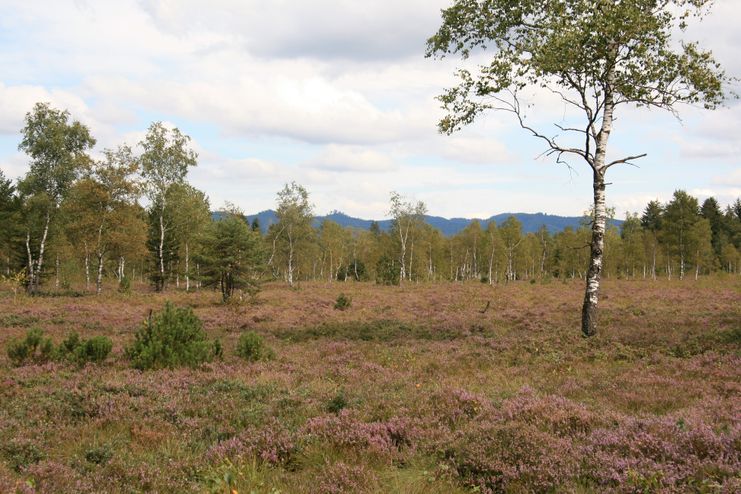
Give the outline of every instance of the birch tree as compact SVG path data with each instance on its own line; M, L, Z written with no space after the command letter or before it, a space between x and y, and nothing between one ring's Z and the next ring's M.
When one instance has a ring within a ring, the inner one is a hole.
M692 253L691 231L696 222L700 220L698 200L680 189L674 192L672 200L666 205L663 218L663 231L669 252L679 261L679 278L684 279L687 265Z
M172 185L167 193L167 201L173 208L173 229L178 241L184 264L183 274L184 274L186 291L190 291L191 269L190 263L192 256L192 252L196 237L201 232L210 224L211 216L208 199L203 192L185 183L180 183Z
M582 314L582 333L589 337L597 332L597 305L602 268L606 218L605 177L611 167L632 163L646 154L640 153L608 158L608 147L616 110L627 105L676 111L678 103L702 104L711 109L722 103L727 78L711 54L693 42L676 43L674 33L683 33L690 17L701 17L710 5L710 0L499 0L456 0L452 7L442 10L442 26L427 42L427 56L459 55L465 60L474 52L490 49L491 62L471 71L467 66L458 71L460 84L445 91L439 98L448 114L439 122L440 132L450 134L475 121L481 113L491 110L506 112L524 129L544 144L546 153L560 163L585 162L592 172L594 215L591 231L590 256ZM575 122L560 126L553 132L538 128L527 119L521 95L526 88L542 88L559 97L576 115Z
M166 237L171 231L172 225L166 221L169 205L167 198L167 192L172 185L184 183L188 167L197 165L197 155L189 146L190 137L181 133L177 128L169 129L160 122L151 124L145 137L139 144L143 149L143 153L140 158L142 174L144 181L145 191L150 201L150 218L155 222L154 229L157 238L150 239L150 244L153 246L156 264L153 279L156 291L162 291L165 286L166 277L165 272L165 251Z
M286 185L277 195L278 203L276 213L279 221L270 227L269 238L273 247L269 262L271 266L276 260L276 254L282 254L286 265L286 279L290 286L294 285L298 251L310 239L315 235L312 228L313 214L313 208L309 201L309 195L307 190L295 182Z
M135 207L139 192L138 183L133 179L138 170L138 164L128 146L120 146L117 150L104 150L104 159L93 164L84 177L74 184L63 206L69 219L68 234L74 243L83 242L85 251L86 281L88 275L89 253L94 253L97 265L96 284L96 293L101 294L105 262L119 233L125 230L130 221L130 216L138 217Z
M391 194L389 214L394 221L394 229L400 245L399 258L400 268L400 281L408 279L407 258L407 252L410 245L413 241L414 230L423 220L424 215L427 211L425 204L421 201L414 202L403 197L397 192L392 192Z
M86 126L75 120L70 121L70 112L54 109L47 103L37 103L31 112L26 114L19 150L24 151L30 158L30 170L20 182L18 187L23 199L26 219L25 246L27 258L27 291L32 294L38 292L44 265L44 258L51 225L62 201L72 184L83 168L89 164L90 158L86 152L95 145L95 140Z
M514 281L517 279L516 260L517 250L523 240L522 233L522 224L515 216L509 216L498 229L504 248L507 263L505 277L506 281Z

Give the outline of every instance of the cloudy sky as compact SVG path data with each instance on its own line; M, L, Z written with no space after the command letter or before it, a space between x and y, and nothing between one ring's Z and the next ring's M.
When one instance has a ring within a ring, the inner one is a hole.
M452 137L437 134L436 123L442 114L435 96L455 81L452 75L457 61L424 59L425 41L439 26L439 11L451 0L310 0L0 0L0 167L8 177L20 177L27 169L27 158L16 150L24 116L37 101L48 101L89 125L98 141L98 150L123 143L136 144L152 121L165 121L191 136L200 161L188 180L207 193L215 209L230 200L250 213L273 207L277 190L292 179L306 186L319 214L335 210L366 218L384 218L391 190L425 201L431 214L452 217L484 217L503 212L542 212L573 215L585 211L591 200L591 177L584 163L575 163L574 172L541 157L542 145L522 132L506 114L493 114ZM678 187L702 198L713 195L726 205L741 195L741 103L732 101L715 113L681 107L682 123L662 112L621 111L610 143L615 154L649 152L639 167L612 168L607 200L619 213L641 210L649 199L668 200ZM712 13L690 36L711 48L730 74L741 75L740 1L718 0ZM546 125L564 120L565 110L557 101L532 93L531 118Z

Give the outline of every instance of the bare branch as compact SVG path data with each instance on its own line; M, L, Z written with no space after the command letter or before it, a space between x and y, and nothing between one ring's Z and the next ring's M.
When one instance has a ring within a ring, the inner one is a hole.
M643 154L631 156L617 160L613 161L606 165L605 169L618 164L622 164L622 163L637 167L632 161L638 159L642 158L647 156L647 153L643 153Z

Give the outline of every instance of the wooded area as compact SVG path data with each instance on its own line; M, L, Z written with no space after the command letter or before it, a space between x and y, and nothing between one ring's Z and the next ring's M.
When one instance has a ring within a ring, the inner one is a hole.
M316 229L312 225L314 214L308 190L296 183L287 184L276 196L277 221L262 236L258 223L248 224L242 211L230 204L213 214L206 194L187 183L187 169L198 162L186 136L157 122L151 125L138 155L127 145L103 151L101 160L90 156L95 140L88 129L68 113L40 102L27 116L20 148L28 153L32 168L18 183L0 176L0 211L3 227L0 240L5 283L23 285L30 294L42 290L81 290L101 292L107 280L116 282L121 290L129 290L132 283L150 283L158 292L168 287L187 291L212 286L220 289L225 301L237 290L250 293L264 280L284 280L291 285L304 280L349 281L375 281L382 284L476 280L491 284L523 280L585 278L589 259L591 227L588 211L583 226L552 233L543 228L535 233L525 233L515 216L499 224L474 222L454 236L447 237L423 221L426 205L392 192L388 211L393 220L391 231L382 231L376 222L367 230L347 228L327 219ZM652 200L640 214L629 214L621 226L606 228L604 276L624 278L692 278L718 271L738 274L741 242L741 199L724 208L712 197L702 202L680 189L666 205Z

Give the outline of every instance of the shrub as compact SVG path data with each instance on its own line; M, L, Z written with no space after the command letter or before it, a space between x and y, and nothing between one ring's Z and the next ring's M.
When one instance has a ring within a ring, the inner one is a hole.
M339 391L329 402L327 406L327 411L336 414L348 406L348 402L346 397L344 391Z
M343 293L340 293L336 300L334 307L334 309L343 311L351 306L351 298L347 296Z
M85 458L88 462L99 465L108 463L113 456L113 452L109 445L103 445L102 446L96 447L86 450L85 454Z
M102 363L112 350L112 342L109 337L101 336L95 336L90 339L86 340L81 339L77 333L73 332L68 335L57 348L56 355L58 359L71 361L83 366L88 362L97 363Z
M398 268L395 264L392 259L385 255L384 255L379 258L376 267L376 283L383 285L400 285L400 273Z
M221 345L216 341L209 341L200 320L189 307L177 308L168 301L162 311L149 317L135 336L135 342L125 350L126 357L130 359L134 368L141 369L173 368L184 366L193 367L205 362L209 362L221 354Z
M104 336L96 336L82 343L75 352L78 362L89 362L100 363L106 358L112 349L112 341L108 338Z
M15 472L20 472L30 465L37 463L45 457L44 453L34 444L21 439L22 440L11 440L3 446L0 449L8 464Z
M53 352L53 344L50 338L43 338L43 331L37 327L28 331L23 340L14 339L10 341L7 347L7 355L11 362L15 366L21 366L31 362L36 363L45 363L51 359Z
M465 486L482 493L519 492L562 492L561 486L568 485L577 472L575 449L570 441L540 431L530 425L512 422L493 422L488 420L470 422L454 436L453 440L441 444L441 455Z
M118 291L121 293L128 294L131 292L131 282L129 278L124 276L120 279L118 287Z
M271 360L270 359L274 358L274 353L270 348L266 346L262 337L253 331L249 331L240 335L237 346L236 354L247 361Z

